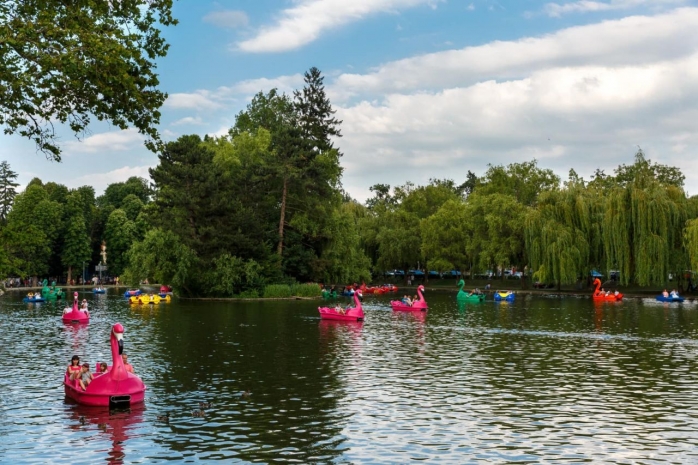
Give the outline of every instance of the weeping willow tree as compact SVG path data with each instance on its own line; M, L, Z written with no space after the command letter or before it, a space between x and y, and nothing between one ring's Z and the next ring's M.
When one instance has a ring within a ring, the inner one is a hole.
M698 270L698 219L688 220L684 233L684 244L689 260L691 269Z
M574 283L589 265L593 245L599 241L595 234L597 229L592 217L596 206L581 194L577 188L545 192L540 195L537 207L527 215L525 226L525 235L526 247L535 279L545 282L555 282L559 288L561 284Z
M657 182L637 179L626 187L613 188L605 197L606 201L603 229L607 269L620 269L620 282L626 284L632 281L642 286L665 283L669 272L682 270L688 260L682 243L683 228L687 218L686 196L679 187L663 185Z

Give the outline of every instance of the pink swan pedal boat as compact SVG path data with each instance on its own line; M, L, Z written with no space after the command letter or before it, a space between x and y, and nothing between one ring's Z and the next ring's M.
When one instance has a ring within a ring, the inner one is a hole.
M425 286L421 285L416 289L420 298L411 305L407 305L401 301L390 301L391 306L394 311L427 311L428 307L427 303L424 298L422 292L424 291L424 287Z
M360 297L362 292L358 291L354 293L353 299L354 297L355 306L344 310L339 310L333 307L319 307L318 309L321 319L343 321L363 321L364 315L359 297Z
M72 307L66 307L63 312L62 319L64 323L89 323L90 315L88 309L81 310L79 307L77 292L74 292L74 301Z
M84 391L81 387L78 380L71 380L66 372L64 376L65 395L79 404L93 406L124 407L144 402L146 386L138 376L127 371L123 363L121 355L123 351L123 340L124 327L119 323L115 323L112 328L110 340L112 356L112 365L106 373L93 373L94 378Z

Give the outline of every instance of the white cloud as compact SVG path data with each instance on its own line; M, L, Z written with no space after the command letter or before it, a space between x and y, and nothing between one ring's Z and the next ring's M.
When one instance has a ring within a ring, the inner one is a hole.
M281 76L274 78L263 78L247 80L239 82L231 87L220 88L219 91L225 94L251 96L261 91L266 92L274 88L283 93L291 94L293 90L301 88L304 84L304 76L300 74L293 74L295 75Z
M97 153L129 150L143 143L144 137L135 129L131 128L126 130L95 134L86 138L82 141L70 141L65 144L66 152L83 153Z
M221 102L214 100L215 96L212 95L211 92L204 90L200 90L192 93L178 93L170 94L165 102L165 106L170 108L179 109L207 110L218 109L223 106Z
M580 0L562 4L554 3L549 3L545 5L544 10L545 14L552 17L560 17L565 14L576 13L599 12L618 10L625 10L639 7L648 6L654 8L682 5L686 4L688 0L611 0L606 2L589 0Z
M173 126L184 125L202 125L203 123L201 117L194 117L188 116L190 117L185 117L178 120L170 124Z
M287 51L297 49L317 39L323 32L342 25L359 20L369 15L381 12L390 12L422 5L427 5L435 8L438 3L445 0L298 0L297 5L282 11L276 24L270 27L262 27L253 38L238 43L237 48L242 51L256 53Z
M218 27L234 29L247 26L249 22L248 16L243 11L231 10L227 10L223 11L216 11L209 13L203 17L203 21Z
M127 166L106 172L100 172L92 173L72 179L71 184L77 187L85 185L89 185L95 188L97 195L100 195L111 184L120 182L124 182L130 178L135 176L150 180L150 176L148 170L150 166Z
M564 30L541 38L527 38L510 42L496 42L456 51L437 53L386 64L367 75L341 75L328 90L347 99L339 105L337 117L343 120L343 138L337 142L344 154L344 186L360 201L370 195L368 187L379 182L399 185L409 180L423 185L431 178L448 178L463 182L469 169L481 175L489 164L506 164L537 159L540 166L552 169L564 179L570 167L588 178L597 167L611 173L620 164L631 163L638 144L653 161L681 168L687 178L686 187L690 194L698 194L698 137L694 128L698 117L698 27L698 9L687 8L652 17L634 17Z
M372 93L379 95L388 92L406 92L418 90L433 90L466 85L490 79L504 80L521 78L537 70L556 67L593 65L612 66L622 66L632 64L648 64L658 61L690 55L698 48L698 8L683 8L667 14L652 17L636 16L584 26L567 28L541 37L525 38L515 41L495 41L479 46L428 54L387 63L368 74L345 74L340 76L332 86L341 90L337 92L344 96Z
M222 126L217 130L213 132L209 132L207 135L211 137L220 137L227 136L231 127L230 125L226 126L225 124L224 126Z

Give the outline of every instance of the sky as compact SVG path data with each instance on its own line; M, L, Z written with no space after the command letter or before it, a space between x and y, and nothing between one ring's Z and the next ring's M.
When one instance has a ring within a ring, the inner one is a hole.
M450 179L462 184L469 170L481 176L490 165L505 165L537 159L539 167L551 169L565 181L571 168L587 180L599 168L610 174L621 164L632 164L639 146L651 161L680 168L686 177L685 189L689 195L698 195L698 0L238 0L177 0L172 11L180 23L163 31L171 47L167 56L157 61L161 89L170 95L162 108L160 132L166 141L187 134L224 135L255 93L275 88L287 93L303 88L303 73L314 66L322 70L327 93L341 123L342 138L335 142L342 153L343 189L360 202L371 196L370 187L377 183L399 186L409 181L421 186L433 179ZM145 148L138 132L98 123L79 141L68 130L60 130L63 162L51 162L19 135L0 135L0 160L7 160L23 187L34 177L75 188L91 184L100 195L108 185L137 175L149 179L148 168L158 165L158 156Z

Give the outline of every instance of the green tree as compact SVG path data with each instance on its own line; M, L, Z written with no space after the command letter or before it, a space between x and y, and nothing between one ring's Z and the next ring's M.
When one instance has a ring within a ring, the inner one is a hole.
M78 137L87 129L92 114L99 120L107 120L121 129L133 126L148 137L146 145L153 150L159 141L157 126L160 117L159 108L168 96L157 89L159 82L155 72L157 59L166 55L168 47L156 24L165 26L177 23L171 16L172 0L138 0L65 2L61 0L3 0L0 4L1 67L3 76L0 95L0 124L5 125L5 133L17 133L35 142L38 149L46 154L48 158L60 161L60 149L54 129L54 121L67 124Z
M62 265L68 269L67 281L70 282L72 278L72 270L74 267L81 268L83 262L88 261L91 255L90 244L90 240L85 219L84 212L83 198L78 191L74 191L69 194L67 205L65 209L66 219L66 224L63 245L61 255Z
M186 294L195 295L190 286L192 273L197 269L198 260L194 251L183 243L178 236L171 231L165 231L159 228L155 228L148 231L143 241L135 242L129 252L129 266L123 274L124 282L136 285L146 278L151 279L155 282L170 284L176 290L183 290Z
M121 209L117 209L112 211L107 221L104 231L104 240L108 246L109 258L109 270L111 275L118 276L122 275L128 264L129 259L128 252L136 239L136 226L134 222L129 219L127 214Z
M370 280L371 275L370 271L371 263L361 246L361 242L358 223L365 214L364 207L354 202L346 202L333 212L328 226L329 238L326 244L323 248L321 257L316 263L315 276L323 282L327 283L358 282Z
M443 272L455 269L460 270L466 269L472 260L467 247L470 235L469 220L466 207L460 199L451 199L444 203L437 212L421 221L422 253L428 260L428 269Z
M16 181L18 174L10 169L10 164L6 161L2 161L0 164L0 225L4 224L17 194L16 189L19 185Z

